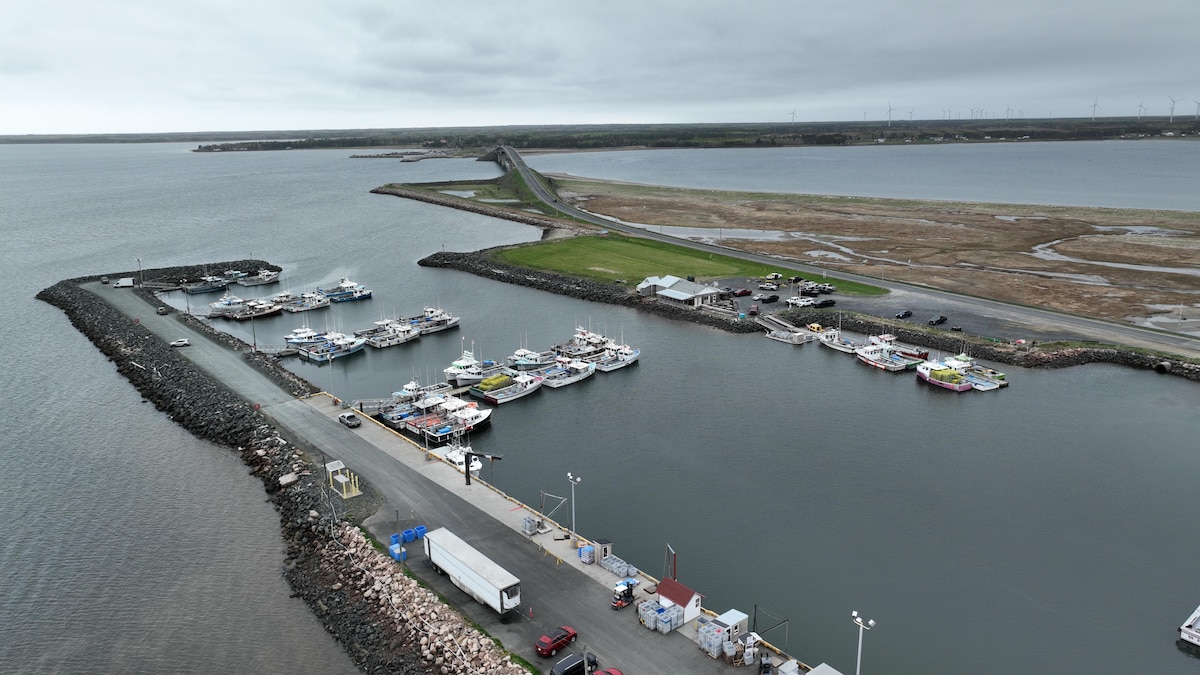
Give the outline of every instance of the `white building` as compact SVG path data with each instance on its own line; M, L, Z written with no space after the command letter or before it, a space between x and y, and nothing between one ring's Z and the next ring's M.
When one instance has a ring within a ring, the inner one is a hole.
M677 605L684 609L683 621L685 624L694 620L700 615L702 611L700 594L672 579L666 578L659 582L657 589L658 603L665 608Z
M669 275L664 277L655 276L647 278L636 287L638 294L645 296L653 296L665 302L685 307L696 308L714 303L719 297L719 289Z

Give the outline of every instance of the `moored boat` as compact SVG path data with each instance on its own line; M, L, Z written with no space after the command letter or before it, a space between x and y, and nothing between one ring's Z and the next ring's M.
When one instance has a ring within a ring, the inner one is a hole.
M1200 623L1200 607L1197 607L1180 627L1180 639L1194 645L1200 646L1200 626L1197 624Z
M925 361L915 366L918 378L940 388L958 392L972 390L972 385L959 370L937 361Z
M461 473L465 473L468 467L467 457L470 456L469 470L473 475L478 474L482 467L482 463L479 457L472 454L471 446L461 444L456 440L447 446L445 451L442 454L442 459L453 466Z
M959 371L975 390L986 391L992 391L1007 386L1008 382L1003 379L1004 374L975 364L972 358L965 354L944 359L945 364ZM997 378L988 373L994 373L1000 377Z
M597 367L595 363L587 362L577 359L568 359L560 356L554 365L534 371L527 371L543 376L542 384L547 387L558 388L581 381L590 377L596 372Z
M247 304L244 299L234 295L227 290L220 299L209 304L209 316L213 317L224 316L240 311L246 308Z
M811 333L799 331L791 331L778 329L765 332L765 338L794 345L801 345L814 340L815 336Z
M834 328L827 329L817 336L822 345L844 353L854 354L857 349L866 346L865 344L856 342L842 336L840 329Z
M332 295L328 298L333 302L349 302L370 299L373 293L370 289L360 287L352 290L349 294L341 295Z
M199 281L183 283L180 287L185 293L192 294L199 294L225 290L229 282L221 277L206 275L201 277Z
M421 332L411 325L388 321L388 325L382 331L378 331L366 336L367 344L374 348L384 348L406 343L421 338Z
M346 277L342 277L338 284L328 289L318 287L317 292L331 299L350 296L357 290L365 288L360 284L350 280Z
M311 361L320 363L329 362L337 358L360 352L365 345L366 339L348 336L338 333L328 333L325 341L298 347L298 352L301 357Z
M896 372L914 368L923 360L906 357L894 352L891 346L886 344L871 344L854 350L856 357L865 364L890 372Z
M552 350L539 352L525 348L520 348L506 359L509 367L519 370L535 370L543 368L553 364L558 354Z
M541 388L543 378L539 375L534 375L527 371L517 371L509 369L505 372L500 373L485 379L469 389L471 395L484 400L494 405L498 405L522 398L537 391Z
M426 396L447 393L454 388L449 382L441 382L428 385L422 385L415 379L407 383L399 390L392 392L392 397L399 403L416 401Z
M879 345L887 345L891 347L892 352L906 358L920 360L925 360L929 358L929 353L927 349L920 347L899 342L895 335L887 333L869 336L869 343Z
M282 305L265 299L255 299L247 302L245 308L225 315L227 318L240 321L269 316L281 313L282 309Z
M612 343L604 352L598 355L586 358L585 360L596 364L596 368L601 372L611 372L638 362L640 355L640 349L634 348L626 344L619 345Z
M323 342L328 339L327 334L318 332L306 325L296 329L284 336L285 342L291 346L296 347Z
M422 314L399 319L400 321L408 323L419 329L422 334L427 334L444 330L455 327L459 324L461 318L452 315L448 312L440 308L425 307Z
M283 310L294 313L314 310L324 308L329 306L330 302L328 298L322 294L317 292L302 293L299 299L283 304Z
M552 351L561 356L586 360L601 355L612 341L604 336L581 327L577 327L575 333L569 341L552 347Z
M262 285L278 281L280 276L280 272L265 269L261 269L253 275L244 275L236 279L236 283L243 286L249 286Z

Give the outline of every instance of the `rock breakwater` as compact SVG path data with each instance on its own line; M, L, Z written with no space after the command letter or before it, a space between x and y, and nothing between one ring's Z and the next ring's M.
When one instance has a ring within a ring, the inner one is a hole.
M237 451L252 475L260 479L279 516L286 553L284 573L296 597L302 598L362 671L411 675L507 675L525 672L509 655L410 577L391 558L378 552L346 516L343 505L327 490L318 468L298 448L307 446L302 439L284 439L266 416L141 326L80 285L99 277L88 277L63 281L38 293L38 298L63 310L74 326L114 363L116 369L151 403L194 435ZM248 361L298 396L313 393L316 388L283 368L272 357L250 353L249 346L191 317L179 317L217 339L247 352ZM154 270L169 279L181 270ZM147 300L158 306L151 293L144 293ZM232 269L222 264L208 267Z

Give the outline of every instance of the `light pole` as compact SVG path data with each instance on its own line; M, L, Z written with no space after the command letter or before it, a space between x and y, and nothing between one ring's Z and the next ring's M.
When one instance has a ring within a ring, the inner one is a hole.
M142 273L142 269L141 264L142 260L139 256L136 260L138 265L139 277L139 287L144 285L144 279Z
M873 628L876 622L873 620L864 620L864 618L859 616L858 611L852 611L851 616L854 623L858 625L859 629L858 654L856 665L856 675L860 675L861 667L861 659L863 636L864 631Z
M575 526L576 522L575 517L575 486L581 482L582 478L578 476L573 476L572 473L568 472L567 477L571 485L571 538L572 542L577 541L577 536L575 530Z

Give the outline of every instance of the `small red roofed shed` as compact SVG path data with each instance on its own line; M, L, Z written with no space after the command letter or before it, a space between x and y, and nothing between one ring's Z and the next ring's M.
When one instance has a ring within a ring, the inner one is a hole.
M701 595L673 579L668 578L660 581L657 587L658 600L659 604L666 608L676 605L680 606L684 612L683 622L687 623L696 619L701 613Z

